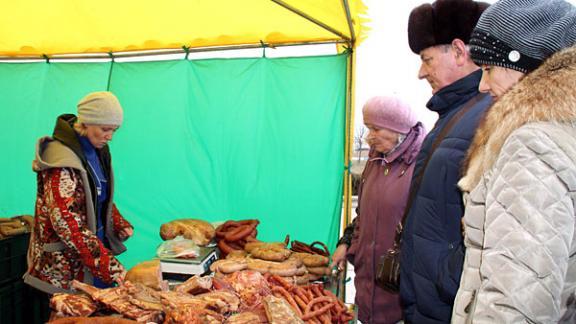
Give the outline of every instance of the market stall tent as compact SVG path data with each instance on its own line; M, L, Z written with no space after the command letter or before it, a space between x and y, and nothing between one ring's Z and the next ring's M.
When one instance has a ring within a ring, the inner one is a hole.
M4 3L0 21L0 55L15 56L79 53L99 53L163 49L180 49L183 45L192 48L266 43L274 45L320 41L351 42L357 39L362 33L360 13L365 10L360 0L355 0L193 0L189 1L175 0L156 1L70 0L34 1L12 1Z
M51 133L56 117L62 113L75 113L75 103L87 92L107 89L117 94L125 110L125 121L111 145L116 182L115 201L126 218L134 224L136 232L121 260L129 266L152 257L159 242L158 225L173 219L187 217L200 218L215 222L230 219L258 218L261 222L258 237L264 241L283 240L285 235L307 242L319 240L333 247L338 235L342 203L349 204L349 165L355 45L362 36L362 14L365 10L360 0L307 0L183 1L167 0L163 2L59 0L50 2L42 1L10 2L3 5L0 29L0 118L3 122L0 141L5 153L0 163L3 174L0 184L0 215L34 214L35 179L30 167L36 138ZM291 58L251 58L187 60L191 52L253 47L275 47L328 42L340 48L340 54ZM119 57L168 53L184 53L178 60L120 63ZM70 62L71 58L107 58L105 62Z

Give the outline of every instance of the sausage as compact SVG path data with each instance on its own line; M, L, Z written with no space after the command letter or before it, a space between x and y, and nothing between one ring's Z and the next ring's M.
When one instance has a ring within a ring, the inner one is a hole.
M354 318L351 314L346 313L342 313L340 317L340 321L344 323L346 323Z
M304 321L310 318L317 316L326 312L331 308L334 307L334 303L330 302L329 304L325 305L318 309L314 311L310 311L311 305L315 304L314 303L314 299L307 307L305 313L302 318ZM319 297L316 299L324 298L328 298L326 297Z
M308 289L307 288L306 293L310 301L314 299L315 297L312 292L311 288L309 286Z
M313 254L312 250L305 244L299 241L292 241L291 248L292 251L297 252L308 253Z
M336 303L335 308L335 309L337 313L338 314L342 313L341 312L346 310L346 309L341 300L336 297L331 291L327 290L324 291L324 292L326 296L330 297L338 302Z
M330 254L328 249L325 245L325 244L319 241L316 241L309 245L299 241L294 240L291 244L291 248L290 249L295 252L310 253L308 254L320 255L328 257ZM323 250L313 246L316 245L320 245L323 249Z
M244 249L243 245L241 244L237 241L232 241L222 240L227 242L225 243L233 249L237 251L243 251Z
M247 236L253 231L257 224L252 224L250 225L242 225L229 232L224 236L225 240L229 241L230 242L239 240Z
M308 322L310 324L323 324L320 321L315 318L311 318L305 321Z
M331 324L331 316L329 311L320 315L319 317L322 323L323 324Z
M303 302L307 304L310 300L302 288L298 287L297 286L294 290L295 295L299 297Z
M296 295L295 294L294 299L297 303L301 310L302 311L304 311L306 308L306 303L300 296Z
M315 296L320 297L324 296L322 292L324 290L322 289L321 289L319 285L311 285L311 289L313 293Z
M280 293L283 297L292 307L298 315L300 318L303 315L298 305L292 296L284 288L276 286L272 288L272 293L276 292Z
M29 230L24 226L16 228L0 228L0 233L4 234L2 235L10 236L22 234L27 232Z
M288 282L278 275L274 274L270 277L274 280L279 283L282 287L288 291L291 291L293 287Z
M315 311L322 308L321 302L322 303L329 302L329 303L333 302L331 298L326 300L322 300L318 301L315 305L311 305L310 309L308 310L312 311ZM317 285L313 285L312 284L311 289L314 293L314 294L318 296L317 298L324 297L321 292L323 290ZM327 316L329 321L330 319L329 314L331 313L329 312L325 313L324 313L317 315L317 317L323 324L326 320ZM330 308L330 312L332 309L334 308Z
M220 240L217 245L218 245L218 247L221 251L222 253L227 255L228 254L235 250L230 246L227 244L225 240Z
M312 300L308 304L306 308L306 313L310 312L310 311L315 304L317 303L326 302L331 303L334 301L329 297L324 296L320 297L317 297Z
M245 238L246 242L246 243L251 242L258 242L258 241L255 237L254 235L253 237L251 233L250 235Z
M216 228L216 236L219 238L224 238L225 235L232 229L237 227L240 226L236 221L230 220L224 223Z
M310 248L316 253L314 254L321 254L319 255L329 256L330 254L328 249L326 245L323 243L319 241L316 241L310 244ZM314 247L314 245L320 245L323 249L324 250Z
M254 219L251 219L247 220L243 220L236 222L240 225L257 225L259 224L259 220Z

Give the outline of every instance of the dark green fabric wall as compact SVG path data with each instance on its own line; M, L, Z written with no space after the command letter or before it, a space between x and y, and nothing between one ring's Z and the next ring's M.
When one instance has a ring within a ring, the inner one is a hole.
M140 261L152 258L160 241L159 228L162 223L179 218L200 218L211 222L255 218L260 220L258 239L269 241L281 241L288 233L291 238L307 242L322 241L332 248L337 240L341 209L345 115L346 55L271 59L264 58L122 63L109 63L0 63L0 118L2 125L0 140L3 150L0 166L2 173L0 184L0 217L33 213L36 182L31 166L36 138L51 134L56 117L62 113L76 113L76 102L90 91L106 90L110 74L110 87L124 107L125 119L111 144L116 181L116 203L120 211L135 227L135 236L127 242L128 251L119 258L129 267Z

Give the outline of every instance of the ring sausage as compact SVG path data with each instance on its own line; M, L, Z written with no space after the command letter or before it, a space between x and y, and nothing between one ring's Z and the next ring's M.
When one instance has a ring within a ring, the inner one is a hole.
M236 221L230 220L224 223L216 228L216 236L219 238L223 238L226 234L226 233L239 226L240 226Z
M227 233L226 234L224 238L228 241L230 242L232 241L236 241L242 239L247 236L253 231L257 224L252 224L250 225L242 225Z
M228 254L235 250L235 249L231 247L231 246L227 244L225 240L220 240L217 245L222 253L227 255Z

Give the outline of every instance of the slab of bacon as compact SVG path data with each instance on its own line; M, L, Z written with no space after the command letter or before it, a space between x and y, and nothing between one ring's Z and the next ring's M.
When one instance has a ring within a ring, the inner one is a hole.
M81 317L90 315L96 311L98 307L96 302L94 302L88 295L80 294L56 293L50 300L50 307L55 311L57 316L79 316Z
M162 311L163 307L161 303L161 296L160 292L141 284L133 284L130 282L126 282L124 286L128 289L128 298L129 302L143 309L147 310Z
M263 323L261 319L258 314L248 311L231 315L224 323L227 324L252 324ZM264 323L267 323L267 318L266 320Z
M225 323L229 324L260 323L292 323L323 324L333 323L344 324L353 318L352 314L338 298L320 284L301 286L293 285L280 276L267 273L263 275L259 272L248 270L209 279L199 277L191 281L197 281L190 286L196 286L201 282L207 290L208 282L212 284L208 292L195 295L180 291L156 291L144 285L125 282L122 286L108 289L100 289L78 282L73 283L74 288L88 295L55 295L51 306L64 316L87 316L101 310L111 310L125 317L140 322L167 323L171 324L182 323ZM93 323L99 323L101 317L95 317ZM78 320L91 317L70 317ZM186 291L187 286L180 289ZM96 310L96 304L100 309Z
M192 295L186 293L173 291L160 292L161 302L166 312L168 311L183 307L188 305L192 305L197 308L207 308L207 303L204 301L199 299Z
M166 319L164 324L220 324L224 322L225 317L217 312L207 309L198 308L192 305L188 305L178 308L167 311L166 315Z
M194 241L197 245L204 246L208 244L215 237L215 228L209 223L200 219L177 219L161 225L160 234L163 240L171 240L178 236L182 236L187 239Z
M104 289L99 289L90 285L77 281L73 281L72 287L76 289L84 292L91 296L92 299L119 313L128 318L133 319L139 322L154 322L158 323L162 321L163 317L162 311L141 308L130 301L130 295L129 291L130 285L128 281L122 286Z
M203 277L196 275L194 275L183 283L175 287L175 291L187 293L193 295L209 292L212 288L212 277L207 276Z
M264 304L268 318L270 324L304 324L304 322L296 313L284 299L276 297L270 295L264 298Z
M168 282L163 280L160 267L160 261L158 259L154 260L144 261L132 267L126 274L125 281L129 281L133 283L139 283L147 286L153 289L157 290L161 290L165 291L168 290Z
M262 297L269 295L271 292L267 281L261 273L247 270L248 271L241 271L223 276L219 279L216 279L216 286L222 289L230 289L236 293L240 298L242 309L251 309L261 303Z
M51 320L48 324L137 324L138 322L131 320L118 317L110 316L104 316L100 317L65 317L57 319Z

